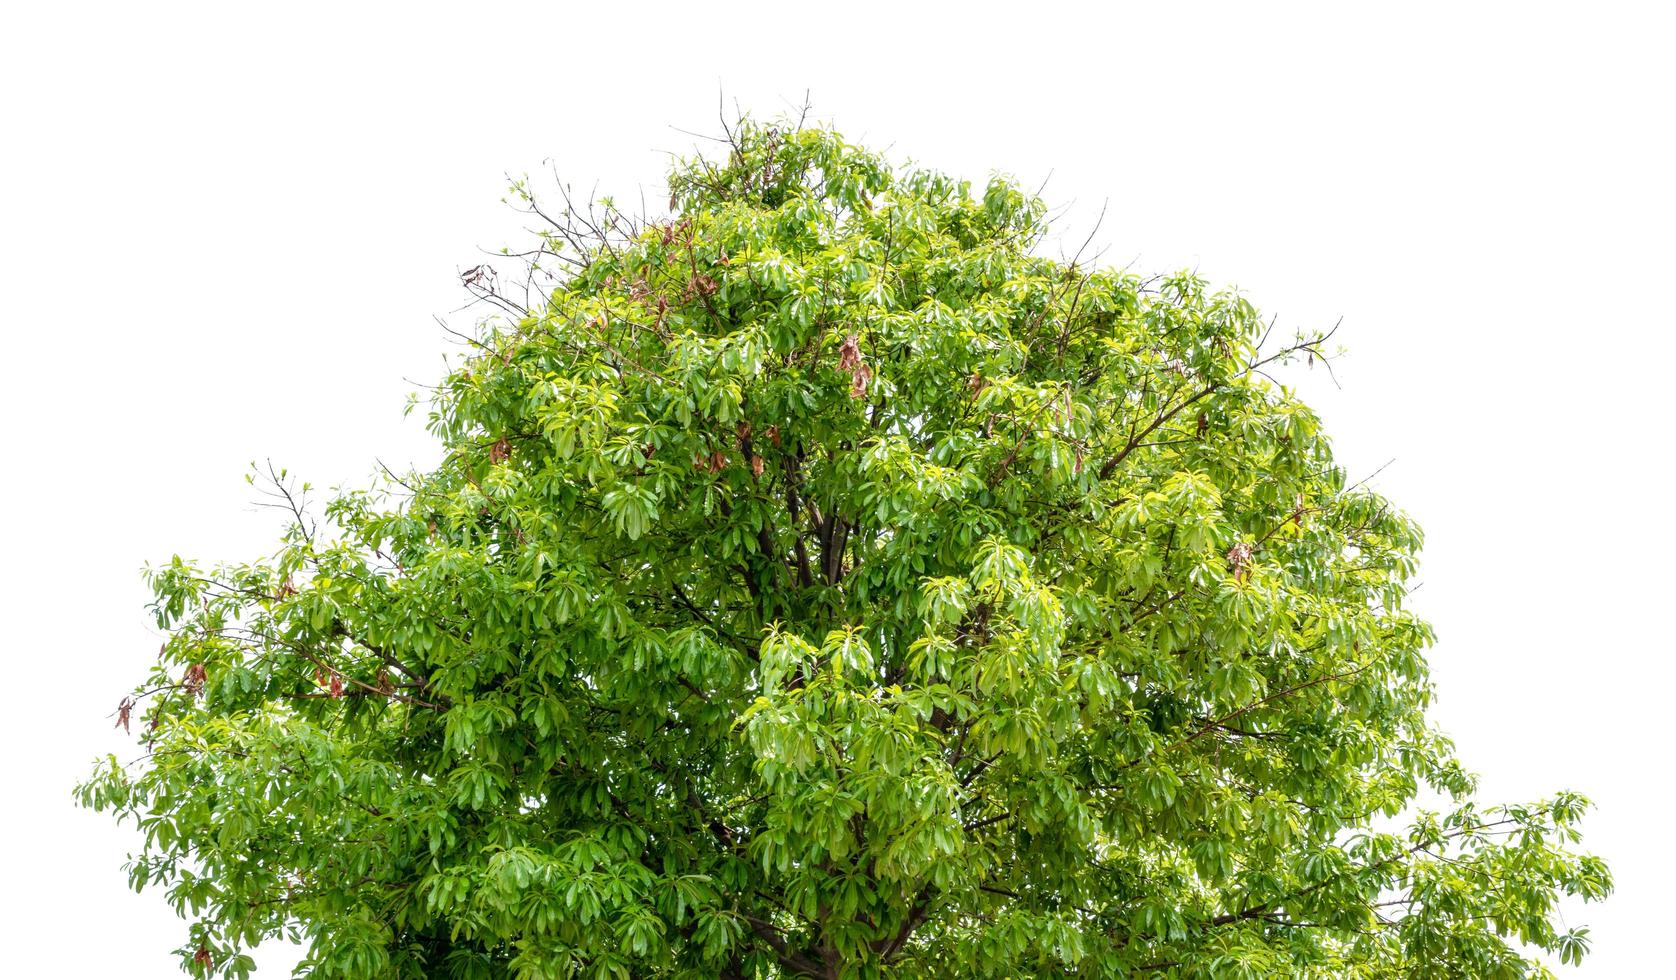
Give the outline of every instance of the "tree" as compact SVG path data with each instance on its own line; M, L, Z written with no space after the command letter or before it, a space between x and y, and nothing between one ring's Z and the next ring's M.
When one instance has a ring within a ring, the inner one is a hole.
M726 131L726 158L677 162L667 218L635 218L608 201L547 207L520 181L517 199L544 223L520 290L503 289L486 265L463 278L489 309L429 410L446 455L439 466L335 493L317 520L298 483L273 470L271 491L290 514L282 547L268 559L207 570L178 557L148 573L165 642L152 674L119 709L150 752L136 768L105 762L79 790L83 803L137 819L146 843L129 868L133 886L162 885L191 928L181 959L194 975L247 975L250 944L284 933L312 943L303 970L330 977L1494 977L1545 974L1537 951L1579 961L1587 932L1555 927L1559 897L1602 898L1611 882L1599 859L1572 850L1585 800L1568 792L1529 806L1481 806L1448 741L1427 723L1429 628L1403 606L1422 536L1411 520L1337 467L1318 420L1275 372L1328 356L1321 333L1276 343L1249 301L1184 274L1152 280L1041 255L1044 203L1002 177L981 187L924 169L900 170L824 128L742 122ZM1448 801L1442 813L1415 809L1428 787Z

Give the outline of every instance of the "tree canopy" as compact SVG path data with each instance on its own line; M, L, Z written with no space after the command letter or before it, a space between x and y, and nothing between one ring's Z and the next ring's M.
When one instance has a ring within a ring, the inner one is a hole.
M246 976L258 941L287 934L309 944L300 971L319 977L592 978L1519 977L1583 957L1587 931L1557 925L1562 897L1602 898L1611 886L1603 863L1574 849L1586 800L1570 792L1524 806L1474 803L1474 780L1427 718L1429 628L1405 607L1422 533L1408 517L1338 467L1318 418L1282 380L1288 364L1329 357L1321 332L1277 340L1250 301L1185 274L1152 278L1047 254L1048 208L1003 176L980 184L890 162L822 127L745 121L728 128L719 152L676 162L666 216L512 189L542 227L516 275L483 265L463 277L485 311L427 405L442 462L334 492L318 512L282 470L267 488L290 515L278 551L252 563L207 567L178 557L148 571L164 641L156 666L118 711L147 750L139 763L103 762L78 791L83 803L136 820L145 842L128 869L133 887L163 886L190 928L179 955L194 976Z

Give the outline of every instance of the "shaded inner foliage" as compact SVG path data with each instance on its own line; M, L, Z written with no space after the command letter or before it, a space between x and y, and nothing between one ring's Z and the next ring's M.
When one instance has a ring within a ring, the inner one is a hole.
M80 790L84 803L137 819L146 843L129 870L134 886L161 885L191 924L181 963L194 975L247 975L251 944L281 934L310 943L302 971L330 977L1491 977L1542 974L1536 951L1580 959L1587 932L1556 927L1559 896L1602 897L1611 885L1601 862L1571 849L1585 801L1571 793L1526 806L1479 807L1446 739L1427 726L1429 628L1403 608L1421 533L1404 515L1338 469L1316 418L1272 372L1325 354L1321 335L1274 342L1250 302L1184 274L1151 280L1044 255L1045 205L1006 178L978 186L924 169L898 169L824 128L743 121L718 152L677 164L666 218L513 192L544 224L521 285L506 288L487 265L467 272L466 287L491 308L431 403L430 425L447 450L441 465L335 494L317 518L282 472L271 490L292 515L279 552L261 561L209 569L178 558L149 572L166 641L153 673L120 708L148 752L138 764L104 763ZM1442 813L1412 808L1427 786L1453 801Z

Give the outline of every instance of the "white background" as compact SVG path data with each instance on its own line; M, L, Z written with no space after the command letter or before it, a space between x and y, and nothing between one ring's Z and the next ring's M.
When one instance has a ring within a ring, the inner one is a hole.
M522 238L500 201L506 171L539 173L548 157L575 183L660 202L665 155L696 143L672 127L714 132L719 92L764 116L803 100L850 137L980 181L994 168L1046 186L1074 245L1107 200L1106 260L1148 272L1192 266L1215 282L1238 284L1286 326L1314 328L1345 317L1339 392L1317 373L1304 379L1353 475L1396 460L1375 482L1429 529L1419 606L1439 627L1437 714L1494 801L1578 788L1597 800L1587 841L1612 861L1620 886L1610 903L1567 914L1595 928L1584 976L1649 976L1669 962L1671 641L1673 281L1672 18L1653 5L1393 5L1293 6L966 4L594 4L588 13L550 5L74 4L36 1L0 14L0 274L3 567L4 922L9 976L168 977L183 930L156 895L128 893L119 867L134 839L69 800L95 755L135 753L108 714L156 653L137 570L172 554L239 560L268 551L278 526L241 480L247 462L269 457L322 485L364 480L377 457L396 464L433 457L419 420L401 417L405 393L439 375L445 336L431 318L457 305L455 272ZM282 974L290 953L263 955Z

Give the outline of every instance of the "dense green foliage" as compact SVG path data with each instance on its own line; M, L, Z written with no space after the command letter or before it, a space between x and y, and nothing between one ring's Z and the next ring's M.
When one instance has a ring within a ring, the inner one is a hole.
M274 491L295 513L280 551L252 564L205 569L179 558L150 572L165 645L156 669L122 711L150 752L138 765L102 765L81 790L84 803L137 819L146 840L131 882L164 886L191 926L182 961L193 974L245 975L251 943L290 932L312 943L303 969L321 977L1503 977L1541 973L1535 950L1576 961L1587 939L1555 927L1559 896L1602 897L1611 885L1601 862L1570 850L1585 801L1567 793L1530 806L1474 806L1471 779L1426 720L1428 627L1403 608L1421 534L1406 517L1338 469L1316 418L1272 372L1323 354L1318 335L1272 345L1253 306L1185 274L1152 281L1044 257L1045 206L1003 178L979 187L927 170L900 171L824 129L744 125L729 134L726 158L677 165L669 218L634 220L610 206L544 208L520 183L514 191L550 224L532 261L560 272L525 306L473 269L466 284L494 309L434 398L430 423L448 453L438 467L333 496L318 522L281 474ZM1413 808L1428 786L1451 803L1438 814Z

